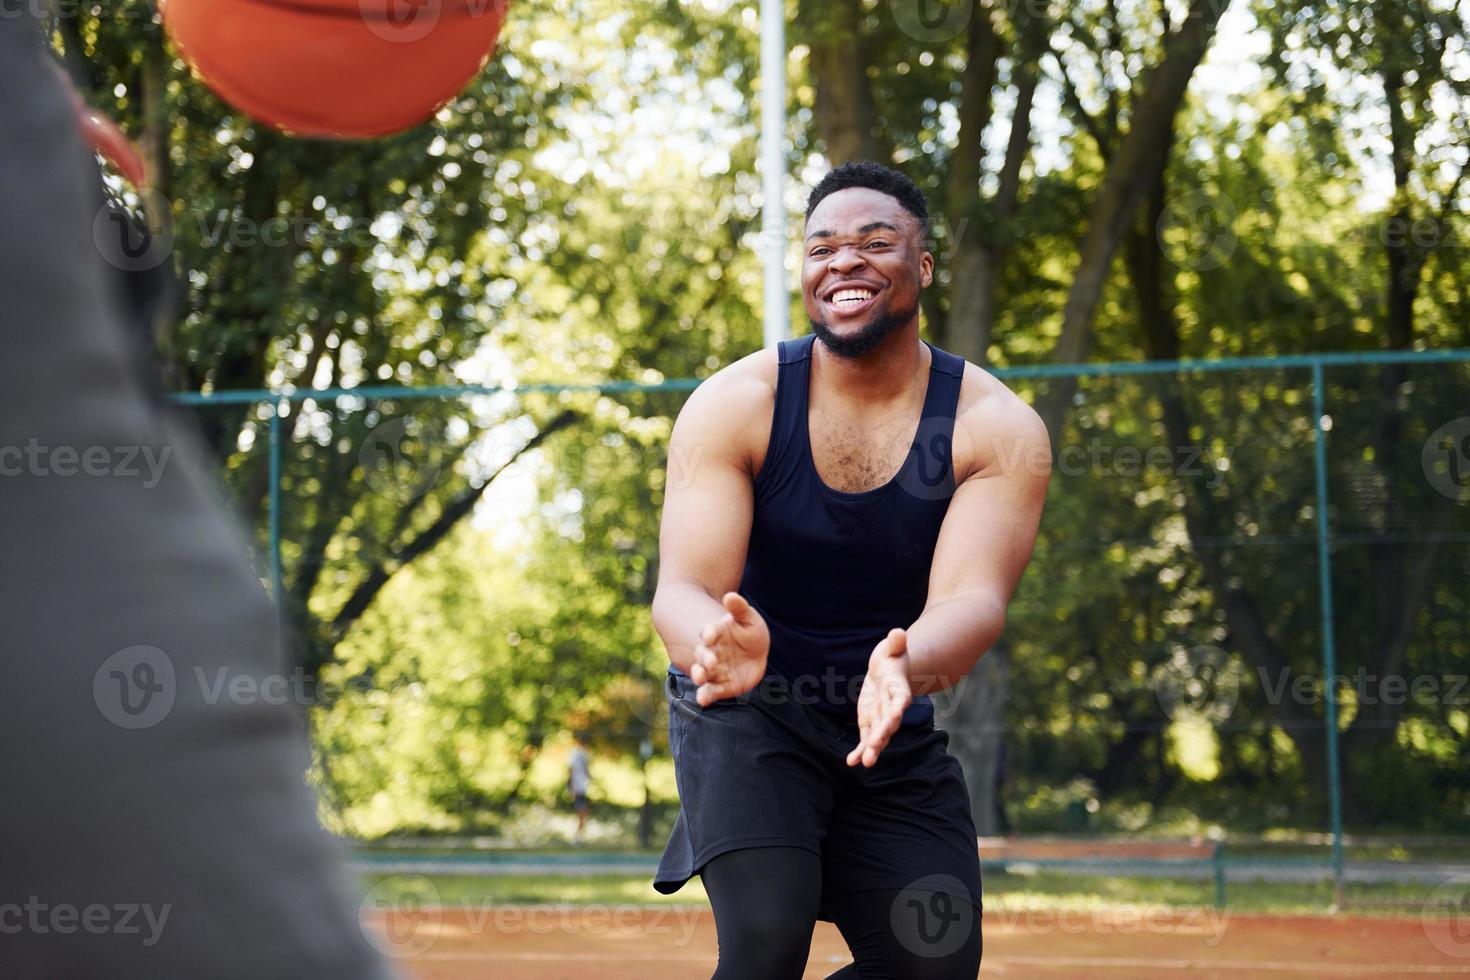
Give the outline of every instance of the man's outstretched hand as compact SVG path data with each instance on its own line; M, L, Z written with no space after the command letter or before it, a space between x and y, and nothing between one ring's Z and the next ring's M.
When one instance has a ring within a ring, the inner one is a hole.
M862 765L869 768L875 765L879 756L901 724L904 712L912 701L912 690L906 631L895 628L874 648L859 697L858 705L859 743L846 758L849 766Z
M696 646L690 676L698 686L696 698L702 708L718 700L738 696L755 687L764 676L770 641L769 630L762 617L737 592L728 592L722 598L726 613L705 627L700 633L700 643Z

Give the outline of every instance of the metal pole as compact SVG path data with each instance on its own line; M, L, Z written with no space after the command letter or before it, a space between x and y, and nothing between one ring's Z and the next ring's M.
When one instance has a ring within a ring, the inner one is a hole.
M1343 906L1343 874L1344 870L1341 781L1338 747L1338 717L1331 557L1329 534L1326 429L1324 425L1324 375L1322 362L1318 360L1312 364L1314 443L1320 602L1322 623L1322 656L1326 702L1325 732L1326 736L1330 822L1331 826L1335 905Z
M1223 840L1216 844L1214 853L1212 857L1215 889L1215 908L1224 909L1227 904L1227 878L1224 860L1226 844Z
M268 431L268 447L269 493L268 516L269 556L272 596L276 605L279 625L281 669L285 670L289 656L286 646L286 616L281 549L281 459L282 455L281 412L284 406L282 402L272 402Z
M784 206L785 155L784 150L786 87L786 53L784 0L761 0L761 54L762 110L761 156L763 167L763 187L762 240L764 251L764 342L768 348L789 337L789 299L785 276L786 218Z

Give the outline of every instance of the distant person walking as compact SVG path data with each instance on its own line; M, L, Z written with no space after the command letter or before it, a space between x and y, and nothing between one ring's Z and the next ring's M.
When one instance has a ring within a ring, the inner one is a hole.
M575 843L580 845L584 836L588 813L588 801L587 794L590 783L590 776L588 766L589 758L586 749L586 740L584 734L578 733L575 737L575 744L570 757L569 766L569 786L578 820Z

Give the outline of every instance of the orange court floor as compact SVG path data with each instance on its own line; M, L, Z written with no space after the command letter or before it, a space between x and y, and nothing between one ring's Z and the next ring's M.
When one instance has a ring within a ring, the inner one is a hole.
M1259 978L1353 980L1470 975L1470 927L1452 917L1288 916L1232 913L1228 910L1135 908L1027 910L987 909L984 916L984 958L980 977L1022 976L1061 980L1089 978ZM408 980L649 980L709 977L717 957L716 929L708 907L584 906L486 906L480 907L430 907L365 913L364 928ZM848 962L845 945L833 925L818 923L805 977L817 980Z

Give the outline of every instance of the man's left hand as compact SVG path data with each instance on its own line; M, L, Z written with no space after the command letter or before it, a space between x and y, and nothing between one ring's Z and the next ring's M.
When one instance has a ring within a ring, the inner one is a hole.
M902 722L904 711L912 701L912 689L906 631L895 628L874 648L859 697L858 708L859 742L846 759L848 766L862 765L871 768Z

